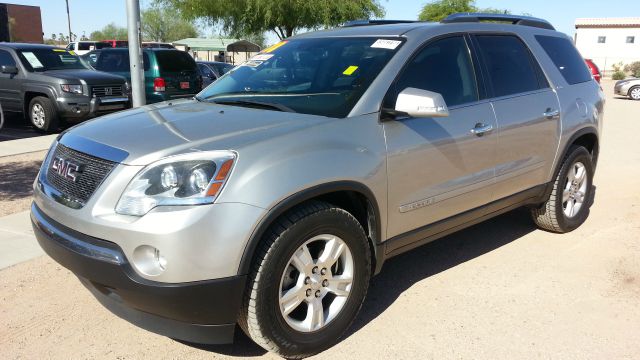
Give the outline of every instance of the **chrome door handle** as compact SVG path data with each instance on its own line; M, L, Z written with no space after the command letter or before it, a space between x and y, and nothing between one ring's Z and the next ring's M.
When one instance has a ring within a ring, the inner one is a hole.
M558 110L552 110L551 108L547 108L547 109L543 114L543 116L549 119L554 119L559 117L560 113L560 111Z
M477 123L474 128L470 130L471 133L477 136L481 136L492 131L493 130L493 126L489 124L490 125L479 123Z

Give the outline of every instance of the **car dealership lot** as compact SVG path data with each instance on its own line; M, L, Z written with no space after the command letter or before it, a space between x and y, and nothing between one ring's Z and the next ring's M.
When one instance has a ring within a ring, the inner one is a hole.
M636 136L640 121L640 102L612 97L613 82L605 81L603 85L608 96L601 153L595 180L596 200L587 223L570 234L559 235L536 230L526 211L518 210L460 232L390 260L374 280L359 316L343 340L318 358L591 358L635 358L640 351L640 180L640 150ZM198 347L184 344L149 333L113 316L95 301L71 273L46 257L40 257L0 271L0 354L2 358L180 358L187 359L266 356L272 358L238 331L235 345Z

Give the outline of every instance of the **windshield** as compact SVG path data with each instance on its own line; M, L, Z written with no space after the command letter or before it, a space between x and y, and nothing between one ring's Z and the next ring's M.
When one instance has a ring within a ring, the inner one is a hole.
M80 61L79 57L72 52L62 49L36 49L22 50L18 52L22 63L30 71L40 72L50 70L82 69L86 69L85 65Z
M210 101L231 104L246 104L250 102L277 105L273 108L287 108L295 112L341 118L347 115L379 73L395 53L403 41L374 38L324 38L322 39L297 39L281 42L263 51L246 62L232 70L201 92L196 98L202 101Z

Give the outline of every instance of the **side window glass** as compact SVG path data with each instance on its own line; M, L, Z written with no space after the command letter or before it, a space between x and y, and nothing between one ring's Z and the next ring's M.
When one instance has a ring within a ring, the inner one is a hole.
M448 107L473 102L478 100L478 89L472 62L466 42L462 36L456 36L435 41L424 48L412 59L403 72L395 86L395 94L389 99L393 103L384 105L393 107L398 93L409 87L441 93Z
M198 66L202 75L209 77L211 77L214 75L213 73L206 65L202 64L198 64Z
M489 80L493 88L493 96L496 97L504 96L537 90L547 86L546 80L542 83L539 66L524 43L515 36L503 35L480 35L476 37L479 45L480 52L488 73Z
M15 61L9 52L4 50L0 50L0 66L16 66L16 62Z
M567 83L571 85L592 80L592 76L585 63L585 62L572 43L569 39L560 37L536 35L536 39L550 58Z

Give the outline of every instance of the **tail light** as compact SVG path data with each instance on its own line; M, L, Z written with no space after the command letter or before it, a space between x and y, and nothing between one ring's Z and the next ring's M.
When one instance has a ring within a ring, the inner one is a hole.
M164 79L162 78L155 78L154 81L154 91L157 92L164 92L166 89L166 84Z

